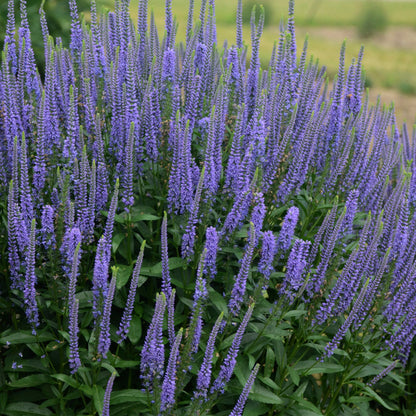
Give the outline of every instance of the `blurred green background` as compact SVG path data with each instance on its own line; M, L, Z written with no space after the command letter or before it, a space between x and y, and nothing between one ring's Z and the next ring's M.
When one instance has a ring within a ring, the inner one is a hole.
M347 64L357 55L361 45L365 45L364 67L373 102L380 93L383 103L388 104L393 101L397 110L398 121L406 120L410 125L416 121L416 0L295 0L295 12L298 46L300 51L305 37L309 33L309 54L319 58L320 64L326 66L331 80L337 71L339 51L343 40L347 39ZM266 15L266 24L261 43L261 53L262 65L267 65L274 42L279 36L279 23L281 19L287 20L287 10L288 0L243 0L245 25L244 30L245 42L250 43L249 22L251 10L255 4L263 4ZM62 37L67 45L70 24L67 0L45 0L45 8L51 33ZM226 38L230 43L235 41L235 13L237 0L216 0L216 11L218 41L221 45ZM38 12L41 0L28 0L29 17L32 29L33 42L38 51L37 56L43 56ZM179 24L178 31L178 39L183 40L189 0L173 0L173 10ZM158 27L163 33L165 0L149 0L149 8L153 10ZM7 11L7 0L0 0L0 27L4 28ZM88 20L89 0L77 0L78 6ZM96 0L99 8L113 9L113 0ZM138 0L131 0L131 17L136 23ZM200 0L195 0L195 18L199 12Z

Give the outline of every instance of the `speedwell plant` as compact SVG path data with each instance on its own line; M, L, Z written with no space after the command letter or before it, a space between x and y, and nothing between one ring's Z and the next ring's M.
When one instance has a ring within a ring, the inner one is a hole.
M24 0L20 0L20 24L16 26L14 0L10 0L0 70L0 187L1 196L0 413L7 416L38 415L165 415L411 415L415 405L412 377L416 363L411 347L416 330L416 174L416 135L396 126L394 108L370 104L363 87L362 48L349 65L345 63L345 42L341 47L338 75L330 82L316 60L307 56L308 41L298 52L295 33L293 0L267 67L260 68L260 43L265 15L252 13L249 46L243 41L242 0L236 4L236 44L217 44L214 0L202 0L199 11L190 0L185 39L176 39L177 23L167 0L164 32L159 34L146 0L139 0L137 28L130 19L129 0L115 0L115 11L97 15L96 2L92 0L90 25L79 18L75 0L68 0L72 23L69 45L49 35L46 13L40 10L45 62L44 77L36 66Z

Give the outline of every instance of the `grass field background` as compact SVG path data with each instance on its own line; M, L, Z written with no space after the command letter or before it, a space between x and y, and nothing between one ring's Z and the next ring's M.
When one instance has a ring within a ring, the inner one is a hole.
M383 103L388 104L394 101L399 122L406 120L410 125L415 122L416 106L416 1L375 0L376 6L382 8L388 22L388 28L383 32L369 38L359 38L356 26L364 11L366 0L296 0L295 7L298 46L301 51L306 34L309 35L309 54L319 58L321 65L325 65L331 80L337 71L339 51L343 40L347 40L346 64L357 55L361 45L365 45L364 67L372 101L376 100L377 95L381 95ZM263 33L261 44L261 57L263 65L267 65L274 43L279 38L279 23L281 19L287 20L287 0L267 0L256 2L264 5L265 13L269 15L269 21ZM235 15L237 0L216 0L216 11L218 41L221 45L226 38L231 43L235 43ZM184 39L184 34L189 0L173 0L172 8L178 23L178 40ZM153 11L158 26L163 34L165 0L149 0L149 9ZM136 22L138 0L131 0L131 18ZM244 28L244 38L250 49L250 29L248 23ZM109 8L113 5L113 0L101 0L97 3ZM200 1L196 0L194 18L199 14Z

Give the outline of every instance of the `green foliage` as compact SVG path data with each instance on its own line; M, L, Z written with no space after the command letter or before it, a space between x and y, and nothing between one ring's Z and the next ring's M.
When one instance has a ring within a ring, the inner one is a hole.
M51 36L55 37L61 37L65 46L69 46L69 38L71 21L68 4L68 0L29 0L27 3L27 11L29 23L31 30L31 39L33 48L38 66L43 73L44 69L44 49L41 29L39 11L43 1L43 8L45 12L48 24L48 28ZM0 2L0 28L6 28L8 9L8 1L5 0ZM89 11L90 4L89 0L77 0L78 9L80 13ZM20 21L19 12L19 4L15 0L15 7L16 25L18 26ZM0 30L0 49L3 49L3 45L5 30Z
M275 17L274 7L272 7L272 2L269 0L264 1L258 0L243 0L243 23L248 24L250 23L251 15L254 8L256 15L257 20L260 12L260 6L262 5L264 9L264 25L266 26L276 24Z
M381 1L377 0L367 0L364 4L357 18L357 30L360 37L365 38L369 38L377 34L382 33L387 29L388 23L388 18Z
M59 262L60 254L57 247L37 250L37 301L42 317L42 326L34 335L25 318L21 292L9 288L8 279L1 279L0 317L7 317L0 320L0 413L6 416L45 415L100 415L103 407L105 387L109 376L117 373L118 389L111 394L111 416L159 414L154 399L140 389L140 355L145 335L153 316L155 295L161 289L162 269L160 236L169 170L168 161L164 160L158 165L147 162L142 171L152 173L148 178L140 177L134 185L134 207L116 214L111 250L111 264L117 271L116 292L112 308L110 335L112 348L106 359L98 356L96 335L91 329L93 325L91 280L95 256L95 246L103 231L107 213L101 212L92 237L94 244L83 243L82 262L77 285L76 299L79 304L79 344L82 366L76 374L71 374L68 364L69 349L67 279ZM256 266L261 253L256 247L247 283L248 303L255 303L253 316L243 338L235 372L224 396L213 399L210 415L226 415L237 400L255 363L262 363L245 411L245 416L270 415L349 415L404 414L416 404L410 390L414 378L416 357L412 356L407 372L393 372L372 387L365 384L393 362L384 348L382 315L366 316L359 331L349 330L333 357L322 359L325 348L345 319L343 315L334 317L322 325L312 325L316 310L337 280L357 245L356 237L363 227L367 213L359 213L354 220L355 236L344 235L337 241L322 292L305 302L300 291L291 304L279 291L287 271L288 253L278 253L268 289L262 290L262 275ZM249 225L245 224L242 229L229 236L218 255L218 276L209 283L204 315L203 342L188 373L178 373L178 406L173 412L178 416L204 413L204 407L197 409L191 398L197 372L201 364L209 332L218 315L223 314L225 323L215 347L214 376L233 341L241 316L234 317L228 313L227 302L246 249ZM196 276L206 228L221 221L221 213L230 211L234 201L222 195L201 207L203 213L198 220L195 255L187 261L180 257L181 239L188 217L171 213L168 218L169 271L176 291L175 329L185 328L182 351L189 351L194 328L188 326L192 310ZM268 196L265 224L277 237L286 213L293 204L300 209L300 217L294 236L312 242L328 213L334 206L342 213L347 195L338 189L345 177L337 179L337 197L330 194L324 197L321 192L325 173L313 171L299 191L290 195L289 202L276 206L276 188ZM143 244L145 251L128 339L117 346L116 330L126 303L129 284L138 253ZM0 247L2 272L7 276L6 206L0 201L1 231ZM277 188L293 159L288 145L287 154L273 185ZM320 244L310 272L315 271L322 255L323 248ZM50 187L65 187L57 173L57 178L48 177ZM108 151L109 129L104 129L105 146ZM231 138L235 126L232 120L227 139ZM197 130L193 139L200 144L201 138ZM59 213L57 221L63 221L64 214ZM59 247L63 233L57 235ZM289 121L282 117L285 128ZM377 306L384 300L380 297Z

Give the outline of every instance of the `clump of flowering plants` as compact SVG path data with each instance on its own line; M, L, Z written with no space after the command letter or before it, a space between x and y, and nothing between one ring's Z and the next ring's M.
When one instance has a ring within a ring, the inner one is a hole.
M39 76L31 43L25 0L20 1L20 27L15 28L14 1L10 0L0 76L0 154L1 230L0 413L6 415L269 415L338 415L413 414L412 374L416 364L411 345L416 331L416 216L415 133L410 138L406 126L400 132L395 124L394 108L371 104L363 90L362 49L348 67L345 63L345 43L341 48L338 74L331 84L317 62L307 56L307 39L300 54L296 45L293 0L289 1L289 14L266 69L260 66L259 47L265 17L252 15L250 47L243 42L242 1L236 5L236 45L217 46L214 0L202 0L198 19L194 20L194 0L190 0L185 40L178 40L170 0L166 0L166 22L163 37L158 32L152 14L149 22L147 0L139 0L137 28L130 20L128 0L116 0L115 11L97 16L95 1L91 1L91 25L86 25L79 17L75 0L69 0L72 23L70 45L49 36L46 16L40 11L46 65L44 77Z

